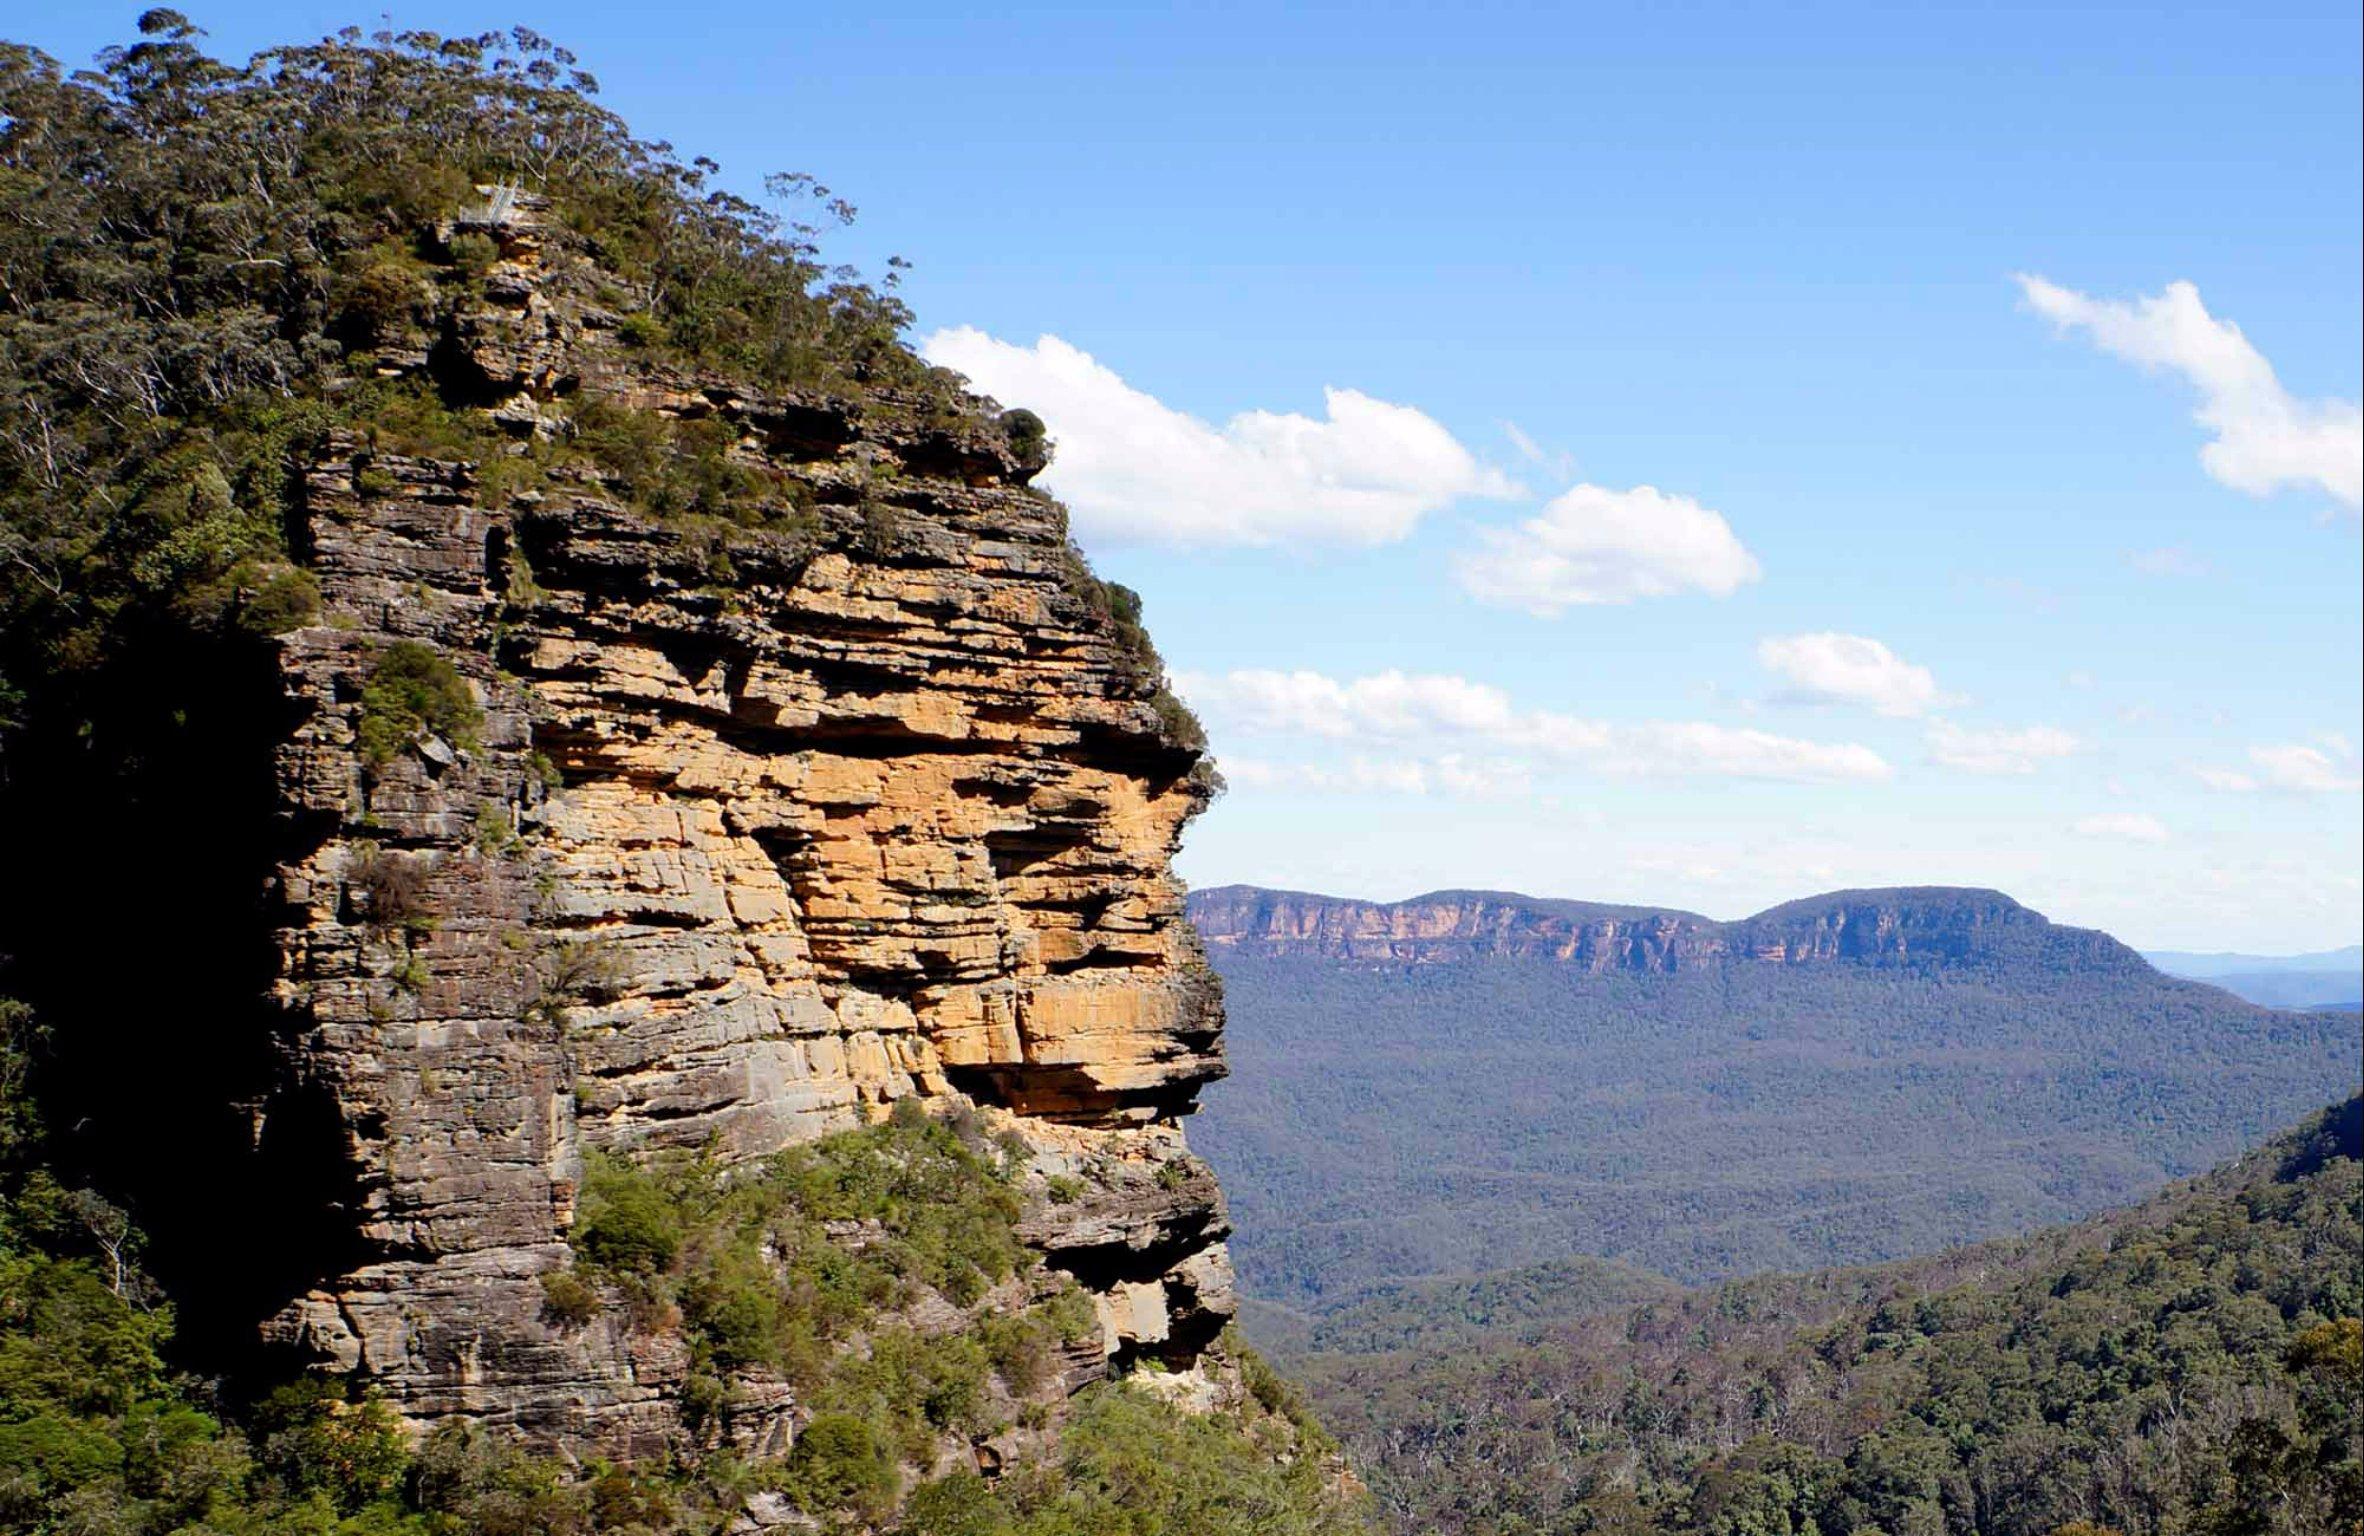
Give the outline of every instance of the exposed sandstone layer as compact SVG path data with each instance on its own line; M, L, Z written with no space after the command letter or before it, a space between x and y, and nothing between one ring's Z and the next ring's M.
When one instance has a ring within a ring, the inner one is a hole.
M1220 1005L1168 862L1209 781L1138 643L1130 645L993 416L896 399L770 398L633 364L580 261L543 238L528 207L492 224L504 249L476 304L388 355L389 367L427 371L527 440L590 395L725 429L732 461L760 468L782 514L753 530L637 512L595 474L556 478L522 497L488 493L485 463L399 456L340 439L305 483L306 561L321 585L325 621L284 638L282 680L299 722L277 756L282 808L297 851L280 876L284 1087L260 1120L328 1122L348 1172L349 1253L270 1323L275 1343L368 1379L416 1421L460 1415L629 1449L663 1440L686 1363L678 1339L610 1317L569 1332L542 1321L540 1276L569 1262L564 1240L585 1150L702 1147L742 1160L864 1121L904 1096L975 1100L1035 1148L1035 1174L1084 1180L1084 1199L1034 1211L1026 1236L1100 1298L1105 1339L1082 1375L1140 1353L1189 1366L1233 1309L1222 1196L1175 1126L1221 1067ZM418 642L456 666L483 709L472 741L423 737L373 765L358 739L373 670L395 643ZM793 1417L778 1391L755 1409Z
M1779 964L1858 963L1894 965L1971 964L2036 945L2087 966L2142 965L2134 952L2099 932L2061 927L1997 891L1940 887L1845 891L1803 899L1730 923L1687 912L1543 899L1498 892L1441 891L1389 904L1232 885L1191 894L1189 912L1209 947L1226 952L1358 962L1426 964L1489 958L1540 959L1591 972L1663 973L1734 960Z

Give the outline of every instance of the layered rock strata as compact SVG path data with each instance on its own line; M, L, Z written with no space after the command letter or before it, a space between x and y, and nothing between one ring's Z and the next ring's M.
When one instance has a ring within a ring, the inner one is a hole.
M1147 1354L1188 1368L1233 1309L1222 1197L1176 1126L1221 1067L1219 1002L1168 863L1210 780L1145 648L1129 640L1067 539L1064 518L982 402L952 413L915 395L767 396L639 363L593 297L595 272L520 206L484 218L503 252L473 302L385 357L513 432L520 458L591 400L700 430L766 503L734 521L651 514L596 468L553 472L532 492L498 492L502 456L399 455L358 435L336 439L304 477L303 558L321 587L323 621L283 637L281 678L296 721L276 760L292 853L279 878L283 1081L257 1125L326 1125L345 1171L346 1254L269 1323L274 1344L366 1380L421 1424L456 1415L629 1450L665 1439L685 1364L679 1339L616 1315L567 1331L541 1318L541 1275L569 1263L565 1239L586 1151L700 1148L741 1161L878 1116L901 1098L974 1104L1033 1150L1031 1180L1075 1179L1082 1199L1034 1203L1025 1235L1099 1300L1104 1336L1079 1373ZM396 647L418 647L457 671L482 717L470 730L422 731L371 760L373 690Z

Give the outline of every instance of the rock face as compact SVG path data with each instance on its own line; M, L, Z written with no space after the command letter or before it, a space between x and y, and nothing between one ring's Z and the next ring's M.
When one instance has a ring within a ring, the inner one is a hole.
M2060 962L2087 967L2144 966L2137 954L2103 933L2057 926L1998 891L1939 887L1843 891L1796 901L1736 922L1722 923L1688 912L1539 899L1499 892L1444 891L1387 904L1231 885L1191 894L1189 912L1209 947L1242 954L1363 962L1424 964L1487 958L1541 959L1589 972L1665 973L1734 960L1794 965L1839 962L1882 965L1970 964L2040 948Z
M972 1100L1034 1150L1038 1167L1089 1175L1085 1197L1032 1216L1027 1237L1100 1299L1104 1361L1151 1353L1187 1367L1233 1311L1223 1199L1175 1124L1222 1068L1219 1001L1168 862L1210 781L1137 633L1118 622L994 417L894 397L765 397L638 363L590 294L594 277L525 207L487 219L503 250L476 305L386 364L424 372L529 443L554 415L596 398L699 429L772 505L756 527L634 510L613 476L557 475L526 495L494 494L498 460L403 456L340 438L305 477L303 538L324 619L281 640L281 681L295 723L277 753L280 816L294 830L279 881L280 1088L257 1112L258 1143L305 1128L343 1163L341 1258L269 1322L274 1345L365 1378L417 1422L454 1415L627 1449L663 1438L685 1364L677 1341L612 1320L564 1333L542 1322L540 1276L569 1262L564 1238L587 1149L700 1148L744 1160L881 1115L897 1099ZM419 731L373 763L363 731L395 646L419 646L454 669L482 713L472 731Z

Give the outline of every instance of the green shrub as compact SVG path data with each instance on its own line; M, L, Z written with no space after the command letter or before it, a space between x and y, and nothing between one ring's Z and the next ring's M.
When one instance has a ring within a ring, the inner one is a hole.
M866 1513L881 1513L898 1491L900 1479L893 1453L865 1420L845 1413L824 1413L813 1417L798 1437L781 1471L782 1488L807 1511L827 1511L850 1508Z
M586 1325L603 1309L598 1291L571 1270L546 1271L541 1277L543 1296L543 1316L555 1325L570 1328Z
M975 1332L993 1369L1014 1395L1029 1396L1049 1381L1057 1365L1063 1332L1062 1319L1047 1305L1016 1314L989 1317L981 1321Z
M427 645L405 639L388 645L380 654L362 693L357 739L364 762L381 768L412 743L431 733L464 750L474 750L482 715L468 686L451 662Z
M342 340L354 347L376 346L423 321L430 298L425 280L427 267L397 241L387 241L347 260L340 268L330 285L330 303L335 316L334 325Z
M505 807L489 802L480 802L474 819L473 842L479 851L489 856L495 856L511 851L518 841L515 821Z
M268 1396L256 1414L256 1427L261 1436L261 1461L292 1493L325 1493L337 1509L349 1513L394 1494L410 1470L409 1442L398 1416L374 1396L353 1403L347 1400L343 1383L313 1378L283 1387Z
M471 279L480 278L500 259L501 251L498 242L489 236L472 231L457 235L448 242L447 251L452 265L463 278Z
M908 1327L894 1326L871 1333L866 1353L850 1354L834 1362L826 1383L818 1390L817 1401L833 1411L858 1415L880 1432L893 1438L911 1459L924 1459L938 1432L979 1433L989 1427L982 1416L985 1387L990 1367L984 1347L970 1334L923 1335Z
M286 564L267 567L241 567L251 580L242 583L237 618L240 627L255 635L277 636L316 622L322 605L318 580L307 570Z
M919 1486L905 1502L894 1536L1003 1536L1014 1531L1010 1510L980 1476L964 1470Z
M1187 1415L1144 1392L1112 1383L1079 1395L1053 1460L1014 1468L991 1486L965 1471L921 1485L909 1498L895 1536L1201 1536L1359 1536L1365 1529L1358 1503L1338 1490L1323 1457L1290 1437L1268 1442L1251 1423L1230 1412Z
M1191 751L1203 752L1209 743L1203 724L1192 709L1169 687L1161 686L1149 702L1158 719L1162 736L1175 746ZM1219 787L1221 778L1216 776L1214 781Z
M684 1236L684 1213L651 1174L625 1160L596 1153L587 1158L585 1176L570 1241L585 1259L598 1266L634 1274L651 1274L670 1267L681 1250Z
M1052 454L1046 425L1038 414L1029 409L1019 408L1005 412L999 419L1012 455L1029 478L1050 464Z
M533 1456L509 1438L463 1422L439 1427L419 1449L412 1481L414 1503L432 1514L425 1528L442 1536L592 1536L594 1490L554 1459ZM419 1529L394 1525L393 1530Z
M726 1369L782 1364L785 1347L782 1334L787 1324L788 1297L769 1264L752 1245L727 1244L705 1257L680 1288L683 1312L714 1363Z

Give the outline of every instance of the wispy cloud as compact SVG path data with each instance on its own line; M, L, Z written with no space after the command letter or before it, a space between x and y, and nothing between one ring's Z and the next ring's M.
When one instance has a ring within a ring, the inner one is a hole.
M920 344L927 361L955 369L991 396L1037 411L1049 428L1057 454L1044 482L1068 503L1080 530L1101 541L1187 545L1312 543L1377 544L1403 539L1426 514L1462 499L1520 495L1513 480L1481 462L1444 427L1420 410L1347 389L1327 389L1323 417L1259 410L1239 413L1220 426L1167 406L1088 354L1053 335L1025 347L963 326L935 332Z
M2285 486L2316 486L2352 512L2364 506L2364 406L2342 399L2299 400L2281 384L2269 362L2232 322L2210 315L2190 281L2171 282L2162 293L2128 302L2097 299L2024 273L2017 278L2028 306L2064 330L2083 330L2100 349L2148 368L2166 368L2183 376L2201 395L2195 419L2213 435L2200 454L2206 471L2222 484L2261 497Z
M2165 546L2156 548L2132 551L2127 554L2127 563L2140 574L2161 578L2192 578L2212 574L2213 566L2204 558L2182 546Z
M2192 770L2197 778L2210 788L2237 793L2272 791L2301 794L2354 794L2364 789L2354 745L2336 732L2318 738L2319 744L2289 743L2256 745L2247 750L2247 769L2205 764Z
M1687 497L1645 485L1623 491L1584 483L1567 490L1517 527L1481 529L1479 549L1464 553L1456 563L1462 587L1475 598L1491 605L1518 608L1540 617L1557 617L1573 606L1616 604L1689 592L1725 597L1762 576L1761 568L1722 515Z
M1575 460L1573 455L1564 451L1547 450L1515 422L1504 419L1500 424L1501 430L1523 459L1550 475L1552 479L1563 483L1574 478Z
M1948 702L1928 668L1907 662L1883 643L1873 638L1830 632L1767 637L1756 646L1759 663L1788 682L1785 701L1858 705L1892 717L1916 717Z
M2043 763L2076 754L2084 745L2078 737L2064 729L2042 725L2013 729L1970 729L1942 720L1932 722L1926 736L1933 762L1976 774L2021 775L2034 773Z
M1387 672L1343 680L1315 672L1247 669L1221 674L1182 674L1176 686L1222 730L1349 740L1456 740L1543 764L1613 775L1691 774L1807 782L1878 780L1890 776L1890 765L1869 747L1851 743L1824 743L1709 722L1611 722L1515 708L1502 690L1454 675Z
M2145 813L2120 812L2089 815L2076 820L2071 829L2080 836L2123 841L2157 844L2169 842L2171 835L2166 825L2156 817Z
M1498 759L1475 759L1448 752L1433 758L1375 758L1358 755L1341 765L1270 761L1262 758L1223 756L1218 764L1233 789L1420 795L1441 794L1470 799L1489 799L1519 796L1530 788L1530 772L1524 763Z

